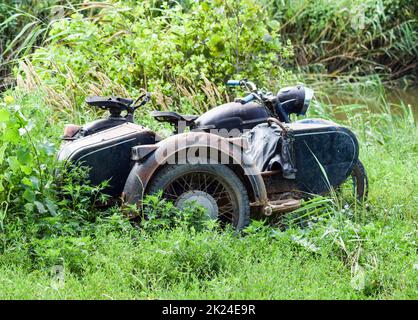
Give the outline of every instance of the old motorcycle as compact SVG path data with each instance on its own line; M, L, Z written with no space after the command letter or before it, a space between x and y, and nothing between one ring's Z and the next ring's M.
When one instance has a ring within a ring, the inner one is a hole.
M211 218L217 219L223 224L231 224L237 229L245 228L252 216L280 214L292 211L300 207L303 199L340 189L348 181L356 201L362 201L367 197L368 181L364 167L359 159L359 146L356 137L352 131L333 122L320 119L305 119L291 122L292 114L305 115L314 92L302 85L282 89L276 94L258 89L253 82L245 80L229 80L227 85L241 87L248 92L247 96L214 108L201 115L181 115L175 112L155 111L151 113L156 120L169 123L174 126L174 134L163 140L158 134L134 122L134 112L151 99L148 92L135 100L117 97L91 97L86 100L87 104L109 110L110 116L81 126L67 125L64 130L64 143L58 155L59 160L88 166L90 180L94 185L109 179L109 185L104 192L128 205L135 205L140 210L143 197L162 191L162 197L173 202L180 210L193 201L203 206Z

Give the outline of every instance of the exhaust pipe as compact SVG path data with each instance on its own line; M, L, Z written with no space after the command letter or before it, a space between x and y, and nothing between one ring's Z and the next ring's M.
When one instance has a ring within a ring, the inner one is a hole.
M266 216L270 216L274 213L283 213L290 212L297 209L301 207L301 200L290 198L292 199L277 200L268 202L268 203L264 208L264 215Z

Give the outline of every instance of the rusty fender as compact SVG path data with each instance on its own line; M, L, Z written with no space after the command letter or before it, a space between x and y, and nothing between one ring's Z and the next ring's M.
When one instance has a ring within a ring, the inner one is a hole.
M162 166L166 164L195 164L199 163L210 164L222 163L228 165L239 165L241 173L244 173L245 184L251 188L248 192L253 201L252 206L263 206L268 202L267 194L263 179L259 171L250 157L244 152L245 146L244 140L240 138L224 138L218 135L204 132L190 132L172 136L154 145L146 145L133 148L133 159L135 163L127 179L122 196L122 198L125 204L140 204L148 185L156 171Z

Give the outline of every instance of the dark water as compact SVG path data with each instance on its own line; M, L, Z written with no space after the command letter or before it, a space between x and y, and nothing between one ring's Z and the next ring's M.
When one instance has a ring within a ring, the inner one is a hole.
M380 113L389 111L395 113L402 113L403 111L402 105L406 107L410 105L415 121L418 122L418 87L413 87L405 90L393 88L385 89L385 93L377 94L373 92L368 95L363 94L358 96L351 94L336 94L329 99L329 103L336 106L337 111L339 105L356 105L363 106L375 113ZM344 112L336 111L337 118L344 118Z
M389 102L393 103L394 104L399 104L402 102L406 105L410 105L414 114L415 118L416 119L417 119L418 113L418 87L414 87L416 88L412 88L405 90L395 89L387 90L386 93Z

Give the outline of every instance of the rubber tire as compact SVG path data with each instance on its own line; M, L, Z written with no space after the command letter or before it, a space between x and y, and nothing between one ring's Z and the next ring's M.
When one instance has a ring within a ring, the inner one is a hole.
M355 177L357 183L356 188L356 192L357 200L361 202L365 201L367 199L368 195L368 179L366 171L364 166L360 160L358 160L358 161L354 167L351 175Z
M237 230L241 230L247 226L248 226L250 219L250 203L247 191L242 181L231 169L224 165L216 164L213 165L209 164L184 164L180 165L168 165L162 168L153 178L147 188L147 194L152 194L157 193L164 188L167 181L171 181L177 177L192 172L204 172L212 174L219 178L231 188L233 192L239 207L238 222L235 228Z

